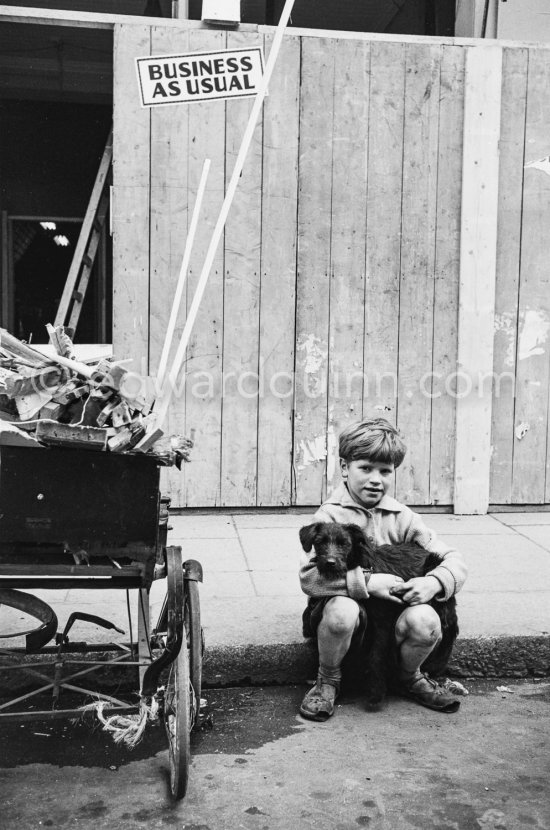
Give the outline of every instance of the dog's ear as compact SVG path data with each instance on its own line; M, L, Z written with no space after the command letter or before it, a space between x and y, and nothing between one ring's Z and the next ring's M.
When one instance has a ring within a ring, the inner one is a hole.
M354 524L346 524L345 526L350 536L352 543L354 549L360 550L365 547L366 543L366 539L363 531L358 525Z
M362 555L366 545L366 540L363 532L360 527L354 524L346 524L345 526L350 538L352 547L350 552L347 557L347 566L349 570L361 565Z
M317 522L301 528L299 534L300 541L305 552L310 552L313 546L315 537L320 523Z

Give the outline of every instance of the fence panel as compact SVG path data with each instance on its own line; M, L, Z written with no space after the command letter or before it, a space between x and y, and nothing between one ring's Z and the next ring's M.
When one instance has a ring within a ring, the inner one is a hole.
M288 505L291 501L292 484L295 333L296 293L296 255L297 233L296 223L298 192L298 160L301 46L299 38L287 38L283 42L264 108L264 135L263 158L260 309L258 435L258 470L257 497L258 505ZM272 46L273 37L268 35L265 44L266 59Z
M149 372L156 375L163 348L168 320L180 270L188 227L188 125L189 109L185 107L159 106L151 110L150 183L150 267L149 300ZM188 32L159 26L151 29L151 55L175 55L188 53ZM176 468L167 468L162 471L163 488L169 489L174 503L182 503L184 478ZM170 408L167 419L167 431L171 434L185 434L185 418L184 395L178 395L176 405ZM182 303L168 364L170 368L185 319L185 302Z
M330 302L330 262L334 96L334 81L336 40L309 37L302 44L301 99L300 111L297 278L295 419L294 426L294 467L295 483L294 502L300 504L318 504L326 493L327 422L328 403L327 392L328 342Z
M517 362L517 336L521 235L521 212L518 208L522 201L528 56L527 49L505 49L503 53L503 82L502 86L497 260L495 311L494 360L493 368L495 379L492 418L492 454L490 492L490 501L495 504L510 504L512 499L515 399L514 391Z
M383 416L400 426L410 450L397 478L396 496L415 505L452 505L454 498L459 291L465 56L474 44L356 37L287 34L202 302L168 425L170 432L195 432L193 462L164 476L175 506L316 505L338 481L337 434L343 426L362 416ZM212 163L188 277L185 304L189 307L245 127L251 101L213 101L145 110L138 103L134 61L137 56L217 50L263 43L267 54L273 33L117 25L115 44L114 338L117 356L134 356L136 369L156 371L203 161L209 157ZM550 218L549 135L550 124L548 49L518 47L504 49L502 92L490 499L493 504L550 502L549 436L548 395L550 369L546 342L550 325L546 233Z
M549 360L548 341L550 326L550 274L548 263L547 231L550 221L550 177L548 168L550 111L548 92L550 81L550 66L547 53L537 49L530 49L528 70L521 241L517 359L516 378L516 404L514 429L512 500L515 503L543 503L547 497L546 488L548 413Z
M401 209L403 189L403 144L404 122L405 52L402 44L393 42L372 42L371 47L371 81L370 85L367 202L366 274L363 367L365 378L363 398L363 416L368 417L383 416L395 424L397 415L397 392L399 331L398 327L401 231Z
M221 458L223 365L224 297L224 249L221 243L216 253L208 282L190 341L183 370L186 374L185 395L185 414L186 434L193 433L196 446L192 463L184 465L184 504L190 506L221 505ZM187 310L191 304L215 224L224 198L225 178L225 131L226 105L222 100L189 104L189 157L188 161L189 203L191 209L194 204L205 157L212 160L205 191L199 224L191 258L187 284ZM191 29L189 33L189 47L191 53L210 50L217 51L226 48L226 33Z
M430 504L452 504L454 481L454 453L456 430L456 400L448 393L449 380L456 369L457 350L458 300L462 173L465 49L443 46L441 56L439 130L435 264L432 374L424 378L423 391L431 397Z
M401 258L398 326L399 330L397 423L410 445L410 449L396 477L398 499L411 504L423 504L429 501L430 446L431 432L431 401L418 382L432 371L433 321L437 195L440 57L441 47L407 43L406 50L404 145L403 168L403 196L401 214Z
M370 49L368 43L349 40L341 43L335 54L335 77L332 185L331 249L329 313L328 364L327 477L327 490L332 490L339 480L337 436L344 427L361 417L363 390L363 371L365 278L367 169Z
M114 36L114 65L116 69L114 93L113 178L115 184L112 210L113 234L113 338L116 354L133 358L132 368L139 373L148 373L149 364L149 293L150 159L150 112L140 107L135 70L135 58L151 54L151 29L147 26L131 27L116 25Z

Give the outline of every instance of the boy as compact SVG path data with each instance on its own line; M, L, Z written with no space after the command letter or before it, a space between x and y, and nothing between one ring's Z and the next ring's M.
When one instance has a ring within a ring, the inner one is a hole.
M460 590L466 577L465 563L458 552L437 539L436 534L427 527L420 516L387 494L396 468L402 463L407 450L396 429L386 419L380 418L351 424L339 436L339 450L342 481L333 494L317 511L312 521L356 523L375 544L396 544L402 542L414 542L442 557L442 563L427 575L404 582L398 577L386 574L367 574L359 567L348 572L345 578L327 578L320 575L315 563L315 550L301 556L300 579L302 589L310 598L304 614L304 632L310 636L317 635L319 655L319 670L316 684L305 696L299 711L304 717L314 720L326 720L332 715L341 680L341 665L356 632L363 630L368 623L363 602L371 595L402 604L403 610L396 623L395 636L399 654L399 681L402 694L429 708L444 712L456 711L459 705L457 699L420 671L420 666L440 641L441 631L439 617L428 603L433 598L446 600Z

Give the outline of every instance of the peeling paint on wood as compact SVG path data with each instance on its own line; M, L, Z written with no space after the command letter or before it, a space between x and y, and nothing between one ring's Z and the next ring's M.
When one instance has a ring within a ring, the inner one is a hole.
M518 359L523 360L536 355L541 355L545 353L543 346L546 342L550 328L550 320L547 314L543 311L538 311L530 309L524 313L519 336Z

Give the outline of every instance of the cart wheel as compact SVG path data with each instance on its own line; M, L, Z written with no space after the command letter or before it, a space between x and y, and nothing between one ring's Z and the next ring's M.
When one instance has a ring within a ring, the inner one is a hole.
M200 618L200 605L198 585L195 580L185 580L185 601L184 612L185 626L187 633L189 649L190 678L194 699L191 703L194 709L194 717L191 723L192 729L200 725L199 717L202 685L202 660L204 647L203 642L203 635Z
M184 630L184 639L176 659L171 663L165 690L164 711L164 722L169 745L170 782L172 795L176 800L184 797L187 789L191 756L190 749L190 693L189 656Z

